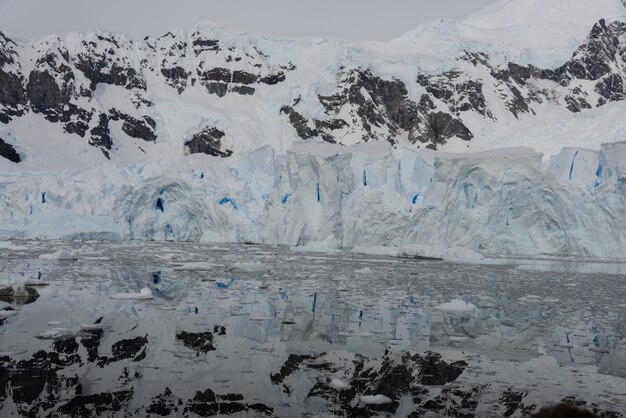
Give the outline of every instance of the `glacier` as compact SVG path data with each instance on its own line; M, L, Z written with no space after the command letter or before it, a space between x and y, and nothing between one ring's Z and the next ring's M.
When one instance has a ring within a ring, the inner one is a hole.
M469 260L491 257L584 257L608 259L626 259L625 189L626 125L626 10L623 1L501 0L463 21L433 20L391 42L358 42L324 38L286 39L251 34L205 23L137 41L120 33L61 34L30 42L16 41L0 31L0 237L15 238L183 241L282 245L302 248Z
M521 147L460 154L411 149L378 142L344 146L312 141L296 143L283 155L269 145L225 159L200 154L166 161L136 163L116 172L106 165L83 169L42 173L18 173L5 175L0 186L0 236L7 238L158 240L270 244L344 250L377 249L384 252L419 256L446 256L456 248L485 256L558 256L618 259L626 255L626 141L602 145L600 150L566 148L546 161L533 149Z

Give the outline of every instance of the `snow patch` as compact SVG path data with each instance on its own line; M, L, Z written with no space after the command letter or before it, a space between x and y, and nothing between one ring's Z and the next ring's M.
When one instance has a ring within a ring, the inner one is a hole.
M434 308L441 311L450 312L472 312L477 308L474 304L466 302L461 299L455 299L449 302L443 303Z
M351 385L347 382L341 379L335 378L334 378L330 380L329 386L334 389L340 391L346 390L351 388Z
M360 402L366 405L380 405L394 402L389 397L382 395L378 394L380 395L363 395L359 397Z

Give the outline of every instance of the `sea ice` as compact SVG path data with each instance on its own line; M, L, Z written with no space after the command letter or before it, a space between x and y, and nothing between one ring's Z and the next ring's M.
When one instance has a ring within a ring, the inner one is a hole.
M262 263L258 262L239 262L232 265L228 270L228 271L240 273L252 272L259 273L265 273L271 271L269 267Z
M36 338L45 340L50 339L62 339L74 337L78 334L76 331L65 328L60 327L56 327L42 332L37 335Z
M139 293L116 293L110 296L110 299L129 300L144 300L153 299L152 291L148 288L142 288Z
M43 254L39 256L40 259L49 260L67 261L74 260L78 259L76 252L61 249L51 253Z

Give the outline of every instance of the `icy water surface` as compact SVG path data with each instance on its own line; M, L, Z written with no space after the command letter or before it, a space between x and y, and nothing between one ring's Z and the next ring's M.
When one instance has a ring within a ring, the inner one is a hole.
M526 416L543 405L565 399L610 416L626 416L626 265L599 264L517 260L504 265L474 265L340 253L307 253L271 247L132 242L128 243L15 241L0 246L0 331L0 416L296 416ZM60 249L77 251L78 261L57 261L38 258ZM111 299L136 294L146 287L152 290L153 300Z

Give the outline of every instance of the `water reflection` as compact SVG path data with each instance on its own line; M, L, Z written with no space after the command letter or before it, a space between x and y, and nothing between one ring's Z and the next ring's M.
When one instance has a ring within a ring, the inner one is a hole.
M50 285L40 289L41 297L0 327L0 351L27 355L46 346L46 342L32 342L29 338L49 328L50 321L71 330L94 322L99 316L107 327L103 337L108 344L129 333L148 336L148 348L142 371L143 379L153 384L165 380L191 395L201 379L225 388L236 387L240 391L266 384L266 393L276 393L275 387L254 377L274 373L290 352L317 353L342 350L369 356L381 356L389 347L398 352L446 351L480 355L491 361L521 363L548 356L564 367L596 366L599 373L626 378L626 304L625 277L577 264L553 269L555 264L516 261L515 265L467 265L344 254L334 255L295 253L272 248L227 246L218 250L192 244L127 243L123 245L100 243L74 244L75 249L92 255L72 263L57 263L37 259L37 252L46 252L55 246L37 241L30 244L34 251L3 254L1 269L6 277L44 280ZM213 332L215 326L225 327L225 335L213 336L215 351L204 351L205 361L177 339L176 335ZM233 262L255 261L271 267L270 273L233 273L228 271ZM108 295L121 292L137 292L146 286L151 289L155 298L149 301L110 300ZM460 308L442 310L442 304L453 302ZM92 384L102 386L102 376L95 376ZM622 271L620 266L608 271Z

